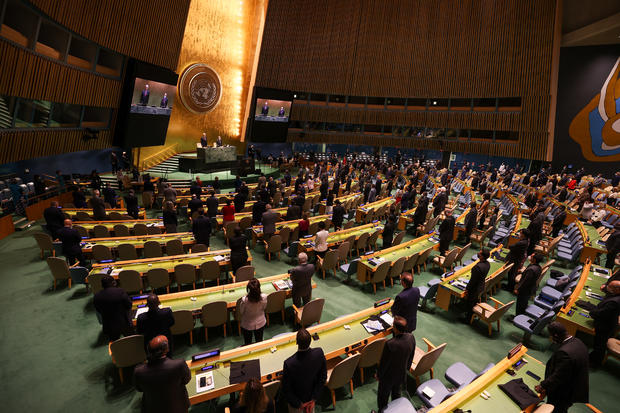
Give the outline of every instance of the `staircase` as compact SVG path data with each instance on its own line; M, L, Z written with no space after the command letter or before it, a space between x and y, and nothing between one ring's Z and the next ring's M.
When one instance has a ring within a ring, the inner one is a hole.
M116 190L120 190L119 189L118 181L115 176L101 175L101 178L102 182L104 188L108 182L109 183L110 183L111 188Z
M139 170L142 172L146 171L155 166L159 165L173 157L177 154L177 144L173 144L173 145L166 147L160 151L145 158L141 160L139 166ZM178 170L178 159L176 162L176 170Z
M158 173L162 174L174 172L179 171L179 154L176 154L166 159L162 162L152 166L148 168L145 172L154 173Z

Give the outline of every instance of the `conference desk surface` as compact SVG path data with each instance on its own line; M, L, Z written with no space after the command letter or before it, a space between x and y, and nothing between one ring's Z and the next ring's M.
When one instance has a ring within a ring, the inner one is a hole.
M61 208L61 212L73 217L79 212L87 213L91 218L93 216L93 212L92 208ZM110 215L110 213L114 212L118 213L122 215L127 215L127 210L124 208L106 208L106 214ZM144 209L140 208L138 212L139 218L143 219L146 217L146 213Z
M409 209L405 211L400 214L398 222L397 227L401 231L406 229L407 224L413 222L413 217L417 208L417 205L416 207Z
M329 233L327 240L328 247L332 247L343 242L353 235L356 240L364 233L368 233L371 234L376 231L382 231L384 226L380 221L363 225ZM306 252L312 250L314 247L315 236L300 239L299 244L300 251Z
M593 225L576 220L576 223L584 239L584 244L580 256L580 262L585 262L588 258L592 261L596 261L597 257L601 254L607 253L607 251L605 243L595 227Z
M430 248L437 249L439 241L431 237L434 234L428 234L401 244L384 249L361 257L357 267L357 272L358 280L363 283L368 282L371 278L372 274L381 263L385 261L391 261L392 263L402 257L409 257L416 253L420 253ZM372 266L371 261L377 264Z
M347 202L348 202L352 203L361 199L363 199L363 194L359 193L361 192L357 192L355 193L354 193L334 198L334 201L339 200L344 207ZM321 214L325 214L325 211L327 207L326 204L326 200L322 200L319 205L319 213Z
M104 245L111 249L115 249L119 244L132 244L136 249L140 249L144 248L144 244L149 241L153 241L158 242L161 246L165 246L166 243L171 240L178 239L185 245L193 245L195 241L193 234L190 232L184 232L180 233L173 233L149 235L122 237L98 238L91 238L81 243L82 252L86 253L90 253L95 245Z
M356 210L356 214L355 219L357 223L361 222L366 216L369 211L376 211L380 208L384 206L390 206L395 202L395 198L391 197L387 197L373 202L364 204L359 206Z
M155 227L164 228L163 220L159 218L153 218L155 219L133 220L116 220L94 221L74 221L73 224L78 225L84 228L88 231L93 231L95 226L100 225L105 226L112 234L114 231L114 225L124 225L131 230L136 224L143 224L149 227Z
M229 309L234 309L239 299L247 295L246 287L249 281L223 284L223 285L168 294L163 294L158 296L162 306L171 308L172 311L187 310L191 311L196 315L200 314L204 305L218 301L222 301L226 302ZM274 282L285 281L289 280L290 275L287 273L257 279L261 282L261 292L267 295L280 290L274 284ZM146 305L146 299L141 297L134 300L132 304L132 311L134 311L134 320L136 319L135 310ZM285 288L281 290L286 292L287 298L291 297L291 289ZM312 287L317 288L316 283L312 281Z
M174 273L174 267L180 264L191 264L198 268L204 263L210 261L216 261L222 267L227 266L230 262L230 249L221 250L197 253L159 257L125 261L117 261L109 263L98 263L93 265L91 273L98 273L110 271L109 275L116 277L122 270L134 270L144 276L149 269L156 268L161 268L165 269L170 273ZM253 260L248 249L248 261Z
M574 335L578 330L591 335L595 334L593 320L586 309L580 307L576 302L580 300L598 305L606 293L601 291L601 287L609 279L611 272L609 269L586 262L583 269L578 283L566 304L558 313L557 320L565 326L569 334Z
M533 391L544 377L545 365L527 353L527 348L523 346L511 359L504 358L477 379L428 412L433 413L450 413L458 409L479 413L503 413L519 412L523 410L498 386L519 378ZM517 369L513 366L520 360L527 362ZM485 390L490 397L486 400L480 395ZM526 413L534 410L535 404L525 409ZM513 369L515 373L514 377L508 374L508 369ZM538 380L528 374L529 371L542 379Z
M298 227L300 220L291 220L289 221L281 221L276 223L276 235L281 230L286 227L290 228L291 232L295 230ZM253 226L251 231L252 237L252 247L254 247L259 239L263 238L263 225L256 225L258 226ZM310 224L326 220L331 219L332 215L316 215L308 218Z
M234 221L238 223L242 219L245 217L250 217L251 219L253 215L252 211L248 211L250 212L245 212L235 213L234 220ZM284 208L272 208L271 211L273 211L277 213L281 216L286 214L286 212L287 208L283 207ZM223 215L217 215L216 218L219 227L223 226Z
M223 352L218 356L196 362L188 361L191 372L191 379L186 386L191 404L195 404L238 391L242 390L245 383L231 384L229 380L230 376L230 363L255 359L260 360L260 372L263 381L271 381L279 378L285 360L297 351L296 338L296 332L291 332L265 341ZM307 328L310 334L318 333L319 339L311 342L311 347L321 347L328 361L354 350L359 350L368 344L391 333L391 328L378 333L374 335L367 332L361 323L369 317L387 311L391 306L391 302L375 308L373 307ZM213 365L217 367L211 370L215 388L199 393L197 392L196 375L202 373L201 368Z

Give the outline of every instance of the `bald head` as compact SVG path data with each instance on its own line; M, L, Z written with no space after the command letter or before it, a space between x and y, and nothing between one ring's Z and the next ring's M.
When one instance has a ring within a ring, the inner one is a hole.
M58 203L57 201L53 201L50 203L51 207L58 207Z
M154 338L150 341L148 346L150 359L155 360L160 359L165 357L168 352L168 339L163 335L159 335Z
M72 223L71 219L65 219L63 222L63 223L65 227L69 227L69 229L72 225Z
M620 293L620 280L616 280L607 284L607 288L606 288L609 293L613 295L619 295Z
M149 294L147 297L147 305L150 311L155 311L158 309L160 302L158 296L154 294Z
M303 253L299 253L298 258L299 264L306 264L308 260L308 258L307 254L302 252Z

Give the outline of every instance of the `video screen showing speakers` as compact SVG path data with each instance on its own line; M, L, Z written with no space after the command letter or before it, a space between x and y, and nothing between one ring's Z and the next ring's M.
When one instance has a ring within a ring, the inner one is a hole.
M174 108L178 75L170 70L132 59L127 62L126 74L113 144L120 147L127 148L164 145L171 113Z
M135 79L130 111L132 113L159 115L166 116L170 116L173 105L173 101L176 93L176 84L172 85L138 77Z
M288 122L289 118L292 101L286 101L262 98L257 98L256 102L255 121L276 122Z

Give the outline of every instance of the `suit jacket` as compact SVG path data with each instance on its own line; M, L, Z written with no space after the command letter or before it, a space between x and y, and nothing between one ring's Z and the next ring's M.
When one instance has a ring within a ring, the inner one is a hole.
M447 203L448 199L446 193L442 193L442 194L435 197L432 204L434 208L439 210L442 211Z
M48 229L51 233L53 237L57 237L57 233L64 225L64 215L60 208L50 206L44 210L43 215Z
M455 218L452 216L447 216L442 222L439 227L439 239L445 241L449 240L453 240L454 236Z
M175 189L171 187L169 188L164 189L163 193L165 201L167 201L176 202L176 198L177 194Z
M620 230L615 230L609 237L606 242L606 245L607 249L611 254L616 253L620 250Z
M105 205L103 199L93 196L91 199L91 203L93 211L93 216L94 220L105 220L106 218Z
M344 219L345 211L346 213L345 208L341 205L336 205L333 207L332 216L332 222L338 225L341 225Z
M290 270L290 278L292 282L292 295L295 297L302 297L310 294L312 290L312 284L311 280L313 275L315 271L315 265L307 263L303 265L299 265L295 267Z
M188 203L188 207L192 213L196 211L201 207L203 206L203 202L198 198L194 199L191 199Z
M556 215L553 220L552 225L552 226L554 229L562 227L567 215L565 211L562 211Z
M420 297L420 292L417 286L403 289L395 298L392 308L392 313L395 317L397 315L405 318L407 325L407 332L411 332L416 329L417 319L417 310Z
M572 403L587 403L589 400L589 357L588 350L584 344L578 338L571 337L563 342L547 362L545 372L545 378L540 384L546 391L550 399L570 401Z
M418 205L414 213L413 219L415 226L419 225L423 223L427 213L428 213L428 207L429 201L427 197L424 197L419 200Z
M382 234L383 244L385 246L391 246L395 229L395 224L388 222L384 227Z
M165 335L170 340L172 335L171 334L170 327L175 323L171 308L162 308L154 312L148 311L139 315L137 319L136 328L137 326L137 333L144 335L145 345L148 345L151 339L159 335Z
M488 261L479 261L471 270L471 276L466 288L467 295L468 301L474 301L474 298L478 298L482 294L484 290L485 280L490 268L490 265Z
M283 369L282 388L284 397L291 406L298 408L303 404L311 400L317 400L319 397L327 377L326 362L322 348L310 348L304 351L298 351L284 362Z
M191 374L189 368L184 360L171 359L167 357L159 360L153 361L137 366L134 371L134 383L137 390L144 393L142 400L142 413L187 413L189 406L189 400L186 388L186 384L191 380Z
M377 192L375 188L374 188L370 190L368 196L368 201L366 202L370 203L374 202L376 199Z
M219 203L218 199L214 196L211 196L207 198L205 203L207 207L207 215L210 217L214 217L218 214Z
M209 218L203 215L199 215L192 223L192 231L197 243L201 243L209 246L209 241L211 233L211 223Z
M516 243L509 247L509 253L507 254L506 261L508 263L521 263L524 258L526 254L529 243L528 239L521 239Z
M130 314L132 304L127 294L122 288L114 287L109 287L98 292L94 297L94 307L101 315L103 327L103 332L109 335L114 335L126 332L132 328Z
M411 366L412 363L416 345L414 336L409 333L405 333L397 335L386 341L382 354L378 368L377 373L380 382L385 383L389 388L393 385L405 382L407 372Z
M537 264L530 264L523 272L520 281L516 284L515 288L518 292L517 295L520 296L530 297L535 293L536 287L536 283L542 271L541 267Z
M252 215L254 223L258 223L262 221L262 216L266 209L266 204L264 201L260 200L256 201L252 207Z
M139 211L138 198L134 195L128 195L124 197L125 202L127 211L128 212L130 213Z
M477 211L475 208L472 208L466 216L464 222L465 227L468 233L471 234L476 225Z
M239 213L240 212L245 208L246 196L241 193L237 193L234 197L235 212Z
M278 220L278 214L272 211L273 210L268 210L262 214L262 218L261 221L263 225L263 234L274 234L276 230L276 226L275 225Z
M79 233L76 229L72 228L65 227L61 227L56 234L62 243L62 251L65 256L75 256L81 253L81 249L80 243L82 239Z
M609 333L610 335L616 329L618 322L618 318L620 315L620 295L610 296L604 298L594 309L589 312L594 320L594 326L596 331L605 334Z
M301 210L299 206L294 204L287 208L286 216L285 220L289 221L290 220L297 220L301 218Z

